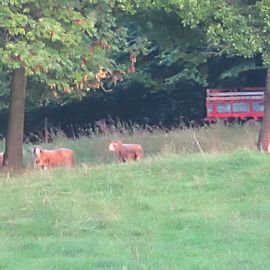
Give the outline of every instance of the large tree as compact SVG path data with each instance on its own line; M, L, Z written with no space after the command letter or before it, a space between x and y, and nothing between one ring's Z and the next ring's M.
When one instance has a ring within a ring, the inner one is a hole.
M246 58L251 58L260 55L262 64L266 71L264 118L258 138L258 147L264 151L268 151L270 140L270 48L270 0L228 0L186 1L184 0L177 3L179 14L182 18L183 24L193 27L203 26L206 34L210 53L217 55L238 56L243 56Z
M103 80L110 80L114 83L120 80L124 71L115 61L114 53L120 50L123 51L127 48L125 28L117 26L115 12L125 11L129 8L128 1L120 1L70 0L49 0L45 1L31 0L6 0L1 2L0 15L0 69L11 75L11 87L8 126L6 136L6 145L4 157L4 165L10 168L16 168L21 167L23 158L22 151L24 119L25 98L27 78L34 77L49 85L53 94L57 96L62 93L77 94L89 89L98 88L106 90L103 84ZM134 60L135 56L129 59Z
M183 25L194 29L200 29L204 31L208 48L207 53L208 57L224 55L230 57L240 56L247 58L260 57L263 68L266 70L266 81L264 117L258 140L258 147L264 151L268 151L268 147L270 144L270 0L174 0L170 0L166 1L158 0L153 1L149 0L139 0L136 5L145 6L150 6L154 9L158 8L162 8L168 12L172 12L177 13L180 18Z

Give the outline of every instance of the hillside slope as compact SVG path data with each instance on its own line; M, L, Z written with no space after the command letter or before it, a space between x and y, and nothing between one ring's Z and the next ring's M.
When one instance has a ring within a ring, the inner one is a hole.
M41 269L182 269L268 269L270 262L270 159L269 155L247 150L241 150L230 154L190 154L185 157L171 154L147 158L141 162L126 164L117 163L104 165L82 165L72 169L58 169L42 172L38 170L31 170L20 176L9 177L3 174L0 183L0 269Z

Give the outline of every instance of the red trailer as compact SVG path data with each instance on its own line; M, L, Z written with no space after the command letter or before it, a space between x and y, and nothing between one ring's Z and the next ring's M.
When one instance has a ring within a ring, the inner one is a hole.
M248 119L260 120L263 118L264 104L264 88L260 87L255 87L250 88L244 87L246 88L239 88L217 89L207 89L206 101L207 121L215 121L219 119L222 119L226 121L239 120L250 120Z

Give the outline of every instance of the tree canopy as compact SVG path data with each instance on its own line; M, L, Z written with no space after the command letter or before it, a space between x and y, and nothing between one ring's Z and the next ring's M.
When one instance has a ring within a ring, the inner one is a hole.
M116 24L116 19L113 13L117 10L121 12L123 8L123 4L118 4L118 1L82 1L77 0L71 1L55 1L11 0L2 2L0 13L1 32L0 39L0 68L6 70L13 70L22 67L24 68L27 76L35 76L41 81L45 82L54 90L57 96L57 90L62 90L76 93L77 90L95 88L101 84L101 80L108 77L113 80L117 80L115 72L124 72L124 67L119 66L116 62L113 53L120 50L128 53L126 37L126 29L120 25Z
M270 31L270 0L264 0L259 1L253 0L209 0L205 1L189 0L184 0L176 1L172 0L167 2L168 8L174 7L174 8L181 18L183 25L187 25L192 28L201 27L204 29L210 54L218 55L237 56L242 56L246 58L250 58L259 55L261 59L262 66L267 70L266 77L266 86L264 102L264 115L262 127L258 139L257 147L265 151L269 151L270 140L269 136L270 130L270 45L270 39L269 35Z

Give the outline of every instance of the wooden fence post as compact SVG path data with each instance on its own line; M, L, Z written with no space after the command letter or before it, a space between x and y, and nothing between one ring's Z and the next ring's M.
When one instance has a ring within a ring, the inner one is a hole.
M44 140L47 145L48 143L48 119L46 116L44 119Z

